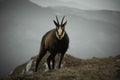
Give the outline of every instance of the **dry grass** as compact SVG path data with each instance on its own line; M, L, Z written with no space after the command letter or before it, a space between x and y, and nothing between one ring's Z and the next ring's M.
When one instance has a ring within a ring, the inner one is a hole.
M16 75L12 75L2 80L120 80L120 56L115 57L103 58L96 58L88 59L84 60L73 57L69 55L66 55L64 58L64 60L66 63L63 68L59 69L52 70L50 71L44 72L43 69L45 69L42 63L44 63L44 62L47 57L45 58L44 59L40 65L40 69L39 71L35 73L36 72L29 74L21 74L17 72L20 71L20 70L25 64L18 67L20 68L16 68L16 73L17 71ZM36 57L32 58L35 59L36 59ZM33 66L34 68L34 65Z

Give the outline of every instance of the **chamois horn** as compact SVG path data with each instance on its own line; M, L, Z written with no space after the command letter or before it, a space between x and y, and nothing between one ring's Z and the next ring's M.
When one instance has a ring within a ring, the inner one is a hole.
M56 19L59 26L59 21L57 15L56 18Z
M62 18L61 25L63 25L63 23L65 16Z

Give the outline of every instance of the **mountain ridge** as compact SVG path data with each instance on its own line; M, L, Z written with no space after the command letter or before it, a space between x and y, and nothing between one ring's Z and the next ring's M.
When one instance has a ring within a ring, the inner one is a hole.
M46 55L41 62L39 66L38 72L34 72L33 70L35 65L34 66L35 62L34 61L36 60L37 56L32 57L31 60L33 59L32 65L27 72L26 67L28 65L30 61L28 61L25 63L15 68L15 69L8 77L0 78L3 80L41 80L39 79L46 80L52 80L50 79L59 80L82 80L80 79L85 80L102 80L100 79L105 80L119 80L120 78L120 57L119 55L114 57L102 58L98 58L94 57L91 59L80 59L67 54L66 54L63 60L63 64L64 63L61 69L57 69L57 68L54 70L49 71L45 71L45 66L46 68L45 63L44 65L46 58L50 55ZM58 56L59 58L58 54L56 59L58 62Z

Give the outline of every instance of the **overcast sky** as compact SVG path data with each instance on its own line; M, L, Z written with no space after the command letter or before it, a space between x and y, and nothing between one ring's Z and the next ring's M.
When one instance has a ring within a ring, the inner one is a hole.
M98 10L111 10L120 11L120 0L29 0L41 6L45 7L49 7L62 6L70 7L75 8L82 9L86 9L89 10L87 9Z
M66 26L66 30L70 38L70 46L68 51L66 52L74 56L81 58L103 57L114 56L119 55L120 51L120 10L119 6L120 2L119 0L30 0L32 1L26 0L0 0L0 71L0 75L8 73L12 70L18 65L22 64L27 61L32 57L38 54L39 53L40 43L42 37L45 33L51 29L55 28L55 26L53 22L53 20L57 14L60 20L65 14L66 18L64 19L68 20L68 22ZM95 10L93 12L93 9L97 9Z

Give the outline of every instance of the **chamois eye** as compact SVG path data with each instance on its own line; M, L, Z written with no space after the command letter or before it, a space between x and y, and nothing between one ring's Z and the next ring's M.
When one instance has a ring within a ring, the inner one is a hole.
M64 29L64 27L61 27L61 29Z
M59 27L56 28L59 29Z

